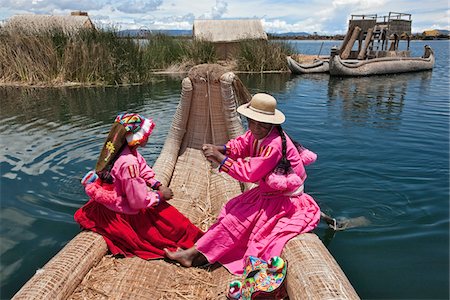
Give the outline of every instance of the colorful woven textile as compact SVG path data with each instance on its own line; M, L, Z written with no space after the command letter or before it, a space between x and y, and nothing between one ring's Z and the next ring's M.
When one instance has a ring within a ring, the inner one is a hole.
M143 122L145 118L144 118L138 114L134 113L123 113L116 116L115 122L122 124L125 128L127 132L130 132L135 133L140 129Z
M280 256L274 256L267 262L259 258L252 256L246 258L243 276L242 283L235 281L231 282L228 294L228 299L238 300L239 299L243 300L258 299L282 299L287 296L284 284L285 283L287 268L287 263Z
M148 138L153 130L155 125L151 119L148 119L138 114L132 113L123 113L125 114L120 114L116 117L115 122L122 124L125 128L128 133L126 138L128 145L132 147L141 144L145 143Z

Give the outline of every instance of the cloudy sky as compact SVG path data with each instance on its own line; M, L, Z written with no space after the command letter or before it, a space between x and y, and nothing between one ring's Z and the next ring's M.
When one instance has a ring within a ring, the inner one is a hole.
M87 11L96 25L114 26L120 29L192 29L193 19L221 19L254 18L262 19L266 32L303 32L323 34L330 34L345 33L347 28L348 20L351 14L371 14L386 15L390 12L400 12L412 14L412 29L413 33L421 32L427 29L449 29L450 9L448 0L435 0L431 1L419 0L273 0L194 0L188 1L174 0L0 0L0 20L4 21L15 14L42 14L65 15L74 10Z

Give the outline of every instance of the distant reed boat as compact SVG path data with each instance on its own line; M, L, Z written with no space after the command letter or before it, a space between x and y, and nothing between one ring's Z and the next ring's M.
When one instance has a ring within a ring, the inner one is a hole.
M311 63L300 63L290 56L288 56L287 59L288 67L294 75L295 74L299 74L320 73L327 73L329 70L329 58L317 58Z
M430 46L425 46L424 54L420 57L410 57L411 18L410 14L390 12L387 16L378 17L377 15L351 15L349 22L349 27L342 44L339 49L333 48L329 59L317 59L313 64L300 64L288 57L288 65L291 72L295 74L329 72L331 76L361 76L391 74L409 72L415 72L433 69L435 60L434 53ZM355 51L354 47L357 40L359 45ZM406 50L399 50L403 43Z
M382 57L372 59L360 60L344 60L340 58L340 56L333 53L330 60L330 67L329 71L331 76L361 76L376 75L391 74L421 71L430 70L434 67L435 58L434 53L430 46L425 45L424 55L421 57L404 57L400 56Z

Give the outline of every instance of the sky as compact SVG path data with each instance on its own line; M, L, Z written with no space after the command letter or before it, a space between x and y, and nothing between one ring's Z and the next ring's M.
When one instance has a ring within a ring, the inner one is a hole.
M261 19L266 32L272 33L295 32L303 32L332 35L337 34L345 34L351 15L372 14L383 16L391 12L407 13L412 15L412 33L419 33L431 29L443 29L450 30L449 20L450 16L449 0L327 0L205 0L193 0L189 1L173 0L0 0L0 21L6 21L9 17L19 14L67 15L76 10L86 11L96 26L105 27L113 27L120 30L127 29L191 29L194 19Z

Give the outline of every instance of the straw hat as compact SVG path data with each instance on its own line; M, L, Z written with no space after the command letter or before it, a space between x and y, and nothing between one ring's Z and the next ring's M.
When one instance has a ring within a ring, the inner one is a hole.
M244 116L256 121L273 124L282 124L285 120L285 115L280 111L276 107L277 103L276 99L272 96L268 94L262 93L256 93L252 98L250 102L242 105L238 107L237 111Z

